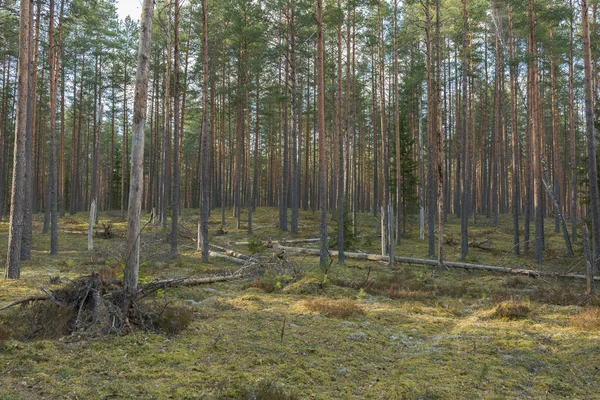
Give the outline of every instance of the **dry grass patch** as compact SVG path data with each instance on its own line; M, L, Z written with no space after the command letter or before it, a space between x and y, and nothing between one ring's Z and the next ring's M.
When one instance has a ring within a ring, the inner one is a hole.
M491 317L502 320L514 320L527 318L530 314L531 310L528 304L520 302L513 300L503 302L497 305Z
M586 309L579 313L571 317L571 324L576 327L582 330L587 331L595 331L600 330L600 307L594 307Z
M302 305L311 312L318 312L328 317L341 318L345 318L364 314L364 310L360 306L350 299L346 299L336 300L323 297L320 297L308 300L305 300Z

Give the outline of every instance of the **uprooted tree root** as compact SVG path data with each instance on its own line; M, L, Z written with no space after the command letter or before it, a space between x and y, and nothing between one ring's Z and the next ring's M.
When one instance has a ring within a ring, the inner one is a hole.
M40 288L47 294L28 297L3 306L0 311L19 305L24 307L20 312L11 314L3 326L0 322L0 339L14 337L21 339L51 339L70 334L79 337L96 337L111 334L125 334L140 330L174 334L185 328L192 319L190 310L170 305L167 301L161 302L144 300L161 289L180 286L191 286L232 280L242 278L242 273L196 279L188 278L152 282L142 287L136 292L128 295L124 292L122 283L112 274L94 272L90 275L76 279L63 288L50 292Z

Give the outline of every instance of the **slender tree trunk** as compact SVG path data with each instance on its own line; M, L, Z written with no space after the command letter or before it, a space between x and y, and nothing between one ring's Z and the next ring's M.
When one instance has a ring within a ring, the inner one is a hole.
M598 189L598 178L596 158L596 142L594 128L593 92L592 83L591 57L589 19L589 7L588 0L582 0L582 27L584 58L585 94L585 107L586 123L588 164L590 209L592 224L593 264L597 272L600 271L600 209Z
M179 0L175 0L174 3L175 8L174 13L174 79L173 83L174 89L174 131L173 144L174 148L173 153L173 193L172 208L171 245L171 255L176 256L178 252L177 247L178 225L178 221L180 206L180 164L179 160L180 152L180 116L179 93L179 15L180 11Z
M519 202L520 196L519 173L519 146L517 112L517 74L518 68L515 64L513 29L513 9L510 4L508 9L509 29L509 56L511 64L510 69L511 115L512 156L512 206L513 228L513 252L518 255L520 252L519 229Z
M444 220L443 216L444 210L444 168L444 153L442 128L441 97L441 79L440 75L441 61L441 49L443 42L440 35L440 28L441 24L440 17L440 1L436 0L436 41L437 61L436 63L437 73L435 93L436 98L435 102L436 112L436 125L435 129L436 135L436 146L437 176L437 199L438 221L438 270L443 270L443 260L444 256L443 252L444 240L443 236L444 228ZM393 255L390 253L390 259L393 259Z
M398 25L397 21L398 5L398 0L394 0L393 32L394 30L393 45L393 97L392 97L394 104L394 130L396 154L396 208L396 244L400 245L401 241L401 232L402 188L402 173L401 152L402 150L400 134L399 105L399 87L398 76L399 72L398 57Z
M533 178L534 200L535 226L535 259L537 263L541 263L544 243L543 220L544 212L541 173L542 142L538 106L539 106L538 79L538 69L537 44L534 32L535 27L534 4L534 0L528 0L528 7L529 33L528 37L529 55L529 76L530 96L529 105L531 133L533 140Z
M336 119L337 127L336 132L338 139L338 178L337 194L338 230L338 265L344 265L344 203L344 190L345 186L344 181L344 149L342 123L342 110L344 106L342 96L342 35L341 31L343 22L341 17L337 29L338 54L337 63L337 96ZM338 8L341 8L341 2L338 0Z
M209 140L208 115L208 89L209 69L208 38L209 31L208 28L208 15L207 0L202 0L202 24L203 28L202 43L203 54L202 65L203 69L202 96L202 108L203 112L202 127L202 180L201 191L200 214L200 221L198 231L198 250L202 250L202 260L207 263L209 254L208 246L209 242L208 234L209 202L209 181L208 144Z
M460 213L461 221L461 250L460 257L461 261L465 261L468 253L468 204L470 196L468 191L467 172L467 139L468 135L467 130L467 123L468 87L467 83L468 75L467 54L468 48L467 13L467 0L462 0L462 17L463 39L462 68L462 77L461 81L462 87L461 120L462 127L461 130L461 160L462 168L460 172L462 194L461 199L461 209Z
M300 174L298 160L298 119L301 118L301 103L297 99L296 56L296 38L295 15L295 0L291 0L290 36L291 68L292 94L292 161L292 185L291 189L292 193L291 229L291 233L295 234L298 233L299 189L299 182Z
M571 194L571 229L572 241L576 243L577 235L577 194L578 190L577 185L577 172L576 141L575 118L574 84L573 38L574 36L573 11L573 1L570 0L570 7L571 11L570 22L569 47L568 69L569 71L569 126L570 150Z
M37 68L39 52L39 38L41 14L41 0L38 0L36 8L37 12L35 26L35 41L33 35L33 4L31 8L30 19L30 30L31 44L29 49L32 60L32 64L30 65L28 87L28 113L26 142L25 153L25 165L23 209L23 224L21 250L21 260L30 260L32 233L32 214L34 205L35 205L32 194L33 190L33 156L35 124L37 114L36 110L37 76Z
M20 4L19 45L18 57L19 61L18 70L17 113L15 131L13 172L11 194L11 207L10 211L7 259L5 266L5 279L20 279L20 261L23 221L23 212L25 167L26 128L28 116L28 96L29 70L31 61L30 56L30 16L33 6L33 0L22 0Z
M381 218L382 222L382 255L389 255L389 264L392 268L394 264L393 249L393 241L391 237L394 230L390 231L390 214L389 212L391 203L389 196L389 152L388 137L386 129L385 91L384 62L384 47L383 18L381 14L381 1L378 1L378 57L380 100L380 116L381 148L383 160L383 201Z
M428 251L428 256L432 258L435 254L435 229L434 225L435 215L435 207L434 188L435 182L434 175L435 153L435 141L434 141L436 121L435 110L435 97L433 62L434 57L432 48L431 27L431 13L429 0L426 0L425 8L426 56L427 104L427 135L428 139L427 166L427 195Z
M49 92L50 104L50 146L49 169L49 186L50 190L47 194L49 197L51 234L50 255L58 255L58 238L57 205L58 196L57 189L58 185L57 178L57 154L56 131L56 100L57 102L58 67L56 58L57 52L55 45L54 34L54 9L55 7L54 0L50 0L49 25L48 32L49 48L50 88Z
M5 190L4 186L5 182L4 177L6 172L5 151L7 151L6 141L8 133L6 127L7 127L8 111L7 107L8 103L9 86L10 58L6 55L7 46L5 46L5 53L3 57L2 88L2 108L0 111L0 222L4 216L5 196ZM8 59L8 65L7 62L7 57Z
M154 9L152 0L143 0L140 33L140 40L137 65L134 106L132 154L132 162L128 208L127 248L126 252L123 285L126 293L137 291L139 271L140 224L141 204L143 189L144 132L146 123L147 105L148 76L151 44L152 24Z
M324 45L322 21L322 0L317 0L316 18L317 28L317 57L318 101L318 122L319 144L319 196L320 218L320 267L326 271L328 267L327 232L327 176L326 178L327 164L325 149L325 87L324 54Z
M127 167L128 161L126 157L128 152L127 150L128 144L128 132L127 99L128 69L127 63L124 61L123 67L124 71L123 96L123 131L122 135L121 158L121 196L120 200L121 216L123 218L125 217L126 197L126 178L128 174L128 169Z
M59 173L58 178L58 193L60 201L60 215L61 217L65 215L65 121L65 67L64 63L65 55L65 45L63 36L65 0L61 0L60 13L58 29L58 33L60 45L60 50L61 58L59 62L61 66L61 109L60 113L61 117L60 138ZM73 83L76 86L75 80Z
M96 63L96 77L99 86L97 98L97 121L94 122L95 127L93 136L92 177L90 199L90 214L88 228L88 250L93 250L93 225L97 222L99 182L100 162L100 146L103 114L102 93L102 71L101 67L102 63L102 56L100 55L98 60Z

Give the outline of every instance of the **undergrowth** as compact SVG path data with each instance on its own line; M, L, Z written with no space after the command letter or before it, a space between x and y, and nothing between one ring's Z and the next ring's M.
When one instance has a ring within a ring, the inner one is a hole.
M310 311L318 312L327 317L340 318L348 318L350 317L364 314L364 310L360 306L350 299L341 299L339 300L322 297L317 297L317 298L306 300L303 303L304 307Z

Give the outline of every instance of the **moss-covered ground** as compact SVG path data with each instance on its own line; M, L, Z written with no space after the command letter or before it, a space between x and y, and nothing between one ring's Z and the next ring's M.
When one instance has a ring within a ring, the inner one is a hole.
M192 320L185 330L171 336L139 330L127 335L79 339L78 334L43 340L25 340L17 335L20 318L31 315L19 307L0 312L0 399L88 399L105 398L166 399L292 398L341 399L538 399L557 398L596 399L600 390L600 300L596 297L585 296L585 283L453 270L435 274L430 267L400 266L394 272L381 263L347 260L346 267L332 265L325 286L315 256L287 256L303 273L295 282L287 276L270 273L255 283L247 280L167 290L150 301L167 302L191 309ZM122 269L125 225L117 213L102 213L99 222L112 222L117 237L109 240L95 239L95 250L87 251L87 215L80 214L59 219L60 256L49 257L49 236L41 234L42 216L35 216L32 259L23 263L20 281L0 281L0 305L39 292L39 285L52 291L75 278L102 268ZM180 257L169 258L168 230L151 224L143 228L141 278L145 283L153 279L211 275L236 270L239 266L220 260L202 263L193 240L198 215L186 210L180 240ZM512 227L508 217L495 227L482 217L478 226L470 228L471 237L480 247L471 248L467 261L473 263L582 273L582 257L565 258L562 236L553 232L553 221L548 220L545 260L537 266L531 257L512 255ZM254 213L254 235L247 235L245 225L238 231L229 212L224 236L210 236L213 242L249 254L248 246L233 246L233 241L317 237L317 213L301 212L299 235L282 234L276 227L277 210L263 208ZM358 223L359 236L353 250L378 253L377 220L371 215L361 214ZM409 218L402 244L395 249L398 255L426 258L427 244L418 239L418 223ZM458 260L460 238L457 218L448 217L445 252L448 260ZM0 258L5 259L7 224L0 222ZM213 235L219 227L219 212L213 213L210 230ZM576 254L581 254L580 242L575 244ZM254 246L252 250L275 251Z

